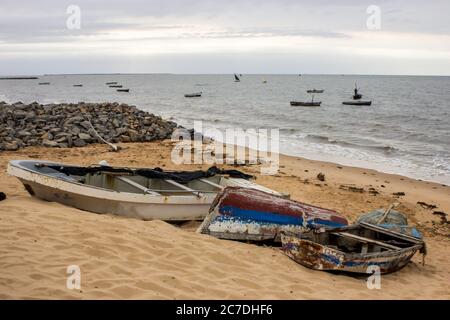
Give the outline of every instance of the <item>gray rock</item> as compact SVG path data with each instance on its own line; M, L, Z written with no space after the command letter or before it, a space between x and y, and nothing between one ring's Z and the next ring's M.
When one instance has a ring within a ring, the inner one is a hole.
M87 130L88 130L92 127L91 126L88 121L84 121L78 124Z
M14 141L10 143L3 143L3 149L7 151L15 151L19 149L19 144L15 141Z
M78 136L81 139L86 141L90 141L92 139L91 135L84 133L79 133Z
M42 143L43 146L50 147L58 147L58 143L55 141L47 140L43 140Z
M77 140L73 141L73 145L76 147L82 147L86 146L86 142L84 140L80 139L75 139Z
M16 136L24 138L22 137L25 137L33 135L29 132L24 130L21 130L17 132L16 135Z

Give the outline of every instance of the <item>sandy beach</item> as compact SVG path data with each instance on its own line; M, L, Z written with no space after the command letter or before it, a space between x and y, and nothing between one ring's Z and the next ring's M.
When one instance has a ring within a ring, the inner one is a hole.
M110 215L99 215L31 198L17 179L6 174L7 162L13 159L41 159L88 165L104 160L118 166L160 167L168 169L205 169L209 166L191 165L176 166L170 161L171 141L148 143L127 143L119 153L109 152L106 145L92 145L81 148L57 149L34 147L0 153L0 189L8 198L0 203L0 298L5 299L450 299L450 225L442 223L439 215L416 203L421 202L438 206L435 210L450 213L450 187L444 185L368 170L286 156L280 156L280 172L274 176L260 176L259 165L238 167L237 169L257 176L258 183L276 190L289 193L293 199L336 210L353 221L362 213L398 202L397 210L404 212L424 235L429 250L423 267L421 255L416 255L410 264L398 272L382 276L380 290L367 288L366 279L311 270L299 265L284 255L279 249L251 244L216 239L212 237L194 233L198 222L190 222L178 227L161 221L143 221ZM79 265L81 270L81 290L66 289L67 269L68 265ZM325 181L319 181L316 175L321 172L325 175ZM393 195L402 191L404 196Z

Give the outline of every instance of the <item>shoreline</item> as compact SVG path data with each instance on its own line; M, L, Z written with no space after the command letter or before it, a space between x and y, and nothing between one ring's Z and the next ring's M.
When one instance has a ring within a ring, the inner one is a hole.
M256 176L256 182L278 191L290 193L292 199L338 211L352 222L362 213L378 208L385 208L395 201L401 203L396 209L407 215L410 224L415 225L424 235L428 250L425 267L419 254L414 256L411 263L400 271L383 276L381 290L369 290L366 285L366 279L308 269L288 258L277 248L217 239L210 236L194 233L200 222L190 222L177 226L160 221L145 221L106 214L96 214L54 203L42 201L27 194L19 180L6 174L7 161L14 159L44 159L68 163L89 165L104 160L115 166L152 167L183 170L207 169L210 165L174 165L169 157L174 142L165 140L156 142L120 143L121 149L118 153L109 151L108 145L94 144L79 148L59 148L29 147L14 151L0 152L0 191L6 192L7 199L0 202L0 235L1 259L0 298L7 299L268 299L450 299L448 284L450 261L450 228L440 222L440 217L419 205L417 201L438 205L438 210L450 212L450 188L393 175L290 156L280 155L280 171L274 176L260 176L260 165L247 165L243 166L219 165L225 168L236 169ZM68 265L79 265L82 273L80 290L66 289L67 269ZM316 177L319 172L325 173L325 181L319 181ZM395 197L392 192L405 192L405 196ZM371 192L369 188L376 190L378 194Z

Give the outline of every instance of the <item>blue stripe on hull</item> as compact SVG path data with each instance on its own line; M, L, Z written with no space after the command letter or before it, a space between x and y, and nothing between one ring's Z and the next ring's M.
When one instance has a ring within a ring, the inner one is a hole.
M222 214L220 220L227 220L227 218L236 218L242 220L252 221L258 223L270 223L284 225L298 225L303 226L303 217L297 217L275 213L258 211L238 208L229 205L227 206L221 206L219 209L220 214ZM343 225L343 224L328 220L325 220L317 218L307 222L308 226L311 227L325 226L330 227L338 227Z
M256 222L267 223L282 224L299 225L303 225L303 218L277 214L252 210L242 209L231 206L221 206L219 211L222 215L229 216L237 218L244 220L252 220Z

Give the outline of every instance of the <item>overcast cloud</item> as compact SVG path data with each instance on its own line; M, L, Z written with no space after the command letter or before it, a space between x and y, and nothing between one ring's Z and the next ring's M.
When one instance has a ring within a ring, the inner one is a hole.
M371 1L351 0L335 1L331 0L307 1L231 0L226 1L210 0L195 1L177 0L156 1L152 0L106 1L53 0L25 1L0 0L0 74L79 73L122 72L225 73L302 73L419 74L450 75L450 0L427 1L385 0ZM81 10L81 30L69 30L66 26L68 5L77 5ZM372 4L381 8L381 30L369 30L366 25L369 14L365 11Z

